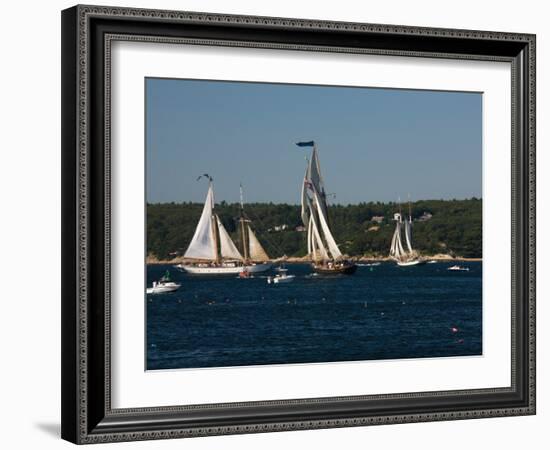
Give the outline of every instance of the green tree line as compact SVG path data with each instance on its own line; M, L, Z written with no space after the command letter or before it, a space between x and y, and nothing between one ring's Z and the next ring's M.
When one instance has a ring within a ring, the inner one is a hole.
M411 211L413 219L413 246L423 254L445 253L463 257L482 257L482 200L473 198L466 200L424 200L411 203ZM395 225L393 214L401 209L397 203L370 202L348 205L330 205L329 216L331 229L342 252L354 257L387 255ZM306 234L301 228L300 205L265 203L253 203L245 205L245 210L258 237L271 257L290 256L302 257L307 253ZM200 203L157 203L147 205L147 246L149 255L162 259L183 255L192 237L203 207ZM216 212L236 243L240 245L240 235L238 231L239 205L222 202L216 205ZM408 215L408 205L401 205L402 213Z

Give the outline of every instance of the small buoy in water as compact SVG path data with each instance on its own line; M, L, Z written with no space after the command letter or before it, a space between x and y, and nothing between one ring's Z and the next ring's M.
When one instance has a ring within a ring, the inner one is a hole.
M464 343L464 339L460 339L456 342L459 344L463 344Z
M381 316L384 316L386 314L383 312L381 312Z
M156 348L156 344L151 344L151 346L152 348Z
M181 299L178 299L178 303L181 303Z
M451 326L451 331L452 333L456 333L460 330L456 327L454 326L452 328Z

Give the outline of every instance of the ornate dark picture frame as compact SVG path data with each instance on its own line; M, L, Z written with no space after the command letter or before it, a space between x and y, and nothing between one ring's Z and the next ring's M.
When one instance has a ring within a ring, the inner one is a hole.
M535 35L320 21L89 6L76 6L62 12L62 438L80 444L89 443L352 426L535 414ZM504 388L307 399L204 405L119 409L111 408L110 296L110 46L114 40L140 40L148 42L254 47L324 52L338 52L499 61L511 62L512 69L512 193L512 340L510 349L512 356L511 386Z

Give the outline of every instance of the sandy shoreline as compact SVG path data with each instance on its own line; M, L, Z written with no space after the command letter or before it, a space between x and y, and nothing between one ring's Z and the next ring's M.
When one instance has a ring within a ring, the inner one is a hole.
M443 254L437 254L435 255L422 255L423 259L439 261L445 262L446 261L469 262L467 261L476 262L481 262L482 258L452 257L454 256ZM185 259L180 257L167 260L161 260L150 256L146 258L146 264L151 265L176 265L185 261ZM365 256L361 257L350 257L351 260L362 263L367 262L391 261L391 258L387 256ZM307 258L301 257L289 257L284 260L285 263L307 263L311 261ZM283 259L277 259L272 262L277 263L283 262Z

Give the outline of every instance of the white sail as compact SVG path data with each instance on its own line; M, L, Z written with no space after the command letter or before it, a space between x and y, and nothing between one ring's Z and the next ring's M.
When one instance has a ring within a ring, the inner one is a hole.
M321 209L319 196L317 192L314 192L315 196L315 203L317 207L319 220L321 225L322 230L330 252L333 258L336 259L341 258L342 254L339 249L330 230L326 219L322 209Z
M308 252L316 261L320 258L326 260L331 259L338 259L343 256L336 243L328 224L327 209L324 184L321 174L318 154L315 146L312 152L311 158L307 167L302 187L301 212L302 220L308 231L307 241L308 247Z
M321 200L320 205L324 215L326 216L327 212L327 208L325 196L325 192L324 183L320 170L320 164L317 149L314 145L311 157L306 174L307 181L310 183L310 187L312 190L317 192Z
M396 221L396 226L392 240L390 250L390 256L391 256L397 259L401 259L406 254L402 246L401 237L401 222L400 218Z
M309 199L307 193L307 187L308 183L307 176L308 170L306 167L306 173L302 184L301 199L301 215L302 221L305 227L309 229L309 220L308 215L309 203Z
M212 185L210 185L207 194L203 210L193 237L184 255L187 258L211 260L217 260L217 251L212 220L212 211L214 204L214 197Z
M266 252L257 238L253 232L250 226L248 226L249 255L249 258L253 261L269 261L270 259Z
M322 259L323 260L328 260L329 256L326 248L323 243L315 220L313 215L311 215L310 220L312 223L312 246L313 250L314 260Z
M404 225L405 231L405 235L406 243L409 253L413 253L412 242L412 224L409 220L405 219Z
M407 255L402 245L401 232L401 223L399 222L398 224L399 232L398 232L396 241L399 258L400 257Z
M394 231L391 242L390 249L390 256L396 256L397 252L397 248L396 246L397 240L397 236L399 232L399 225L397 222L396 227L396 228Z
M397 229L393 234L390 247L390 256L394 257L395 255L396 257L396 237Z
M324 194L324 182L321 174L317 148L314 146L312 153L311 160L308 169L308 178L311 182L316 190L322 194Z
M243 260L243 258L239 251L236 247L228 233L217 215L216 216L217 224L219 232L220 242L220 246L221 254L222 258Z
M307 247L308 255L310 255L315 256L313 255L312 238L312 229L313 223L312 221L308 221L307 230Z

